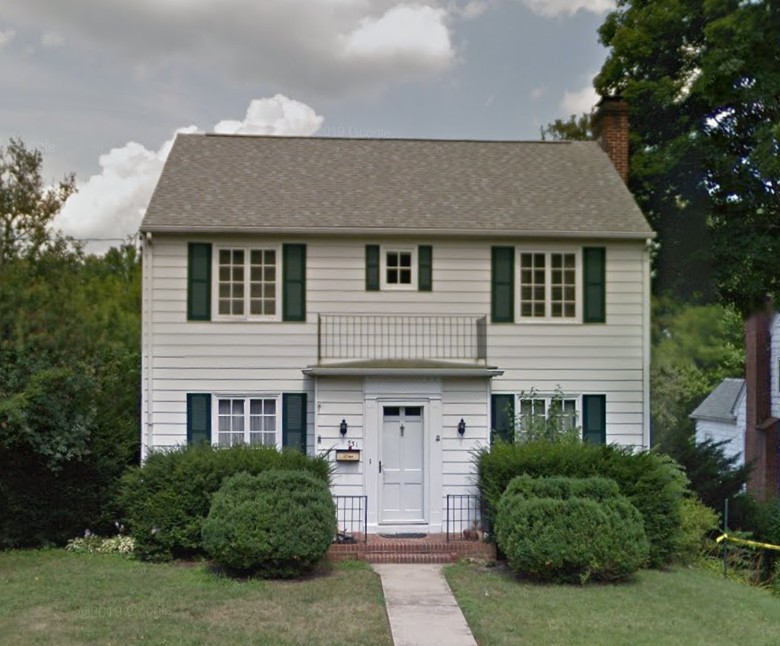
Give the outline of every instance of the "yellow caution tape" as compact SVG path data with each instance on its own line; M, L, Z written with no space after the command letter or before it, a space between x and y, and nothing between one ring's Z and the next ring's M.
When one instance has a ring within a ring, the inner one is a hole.
M773 550L780 551L780 546L766 543L737 538L732 537L724 533L715 540L719 543L726 541L733 543Z

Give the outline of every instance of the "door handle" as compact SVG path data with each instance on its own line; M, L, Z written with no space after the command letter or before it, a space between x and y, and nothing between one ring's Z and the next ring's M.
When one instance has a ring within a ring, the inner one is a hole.
M381 459L378 463L379 471L379 473L382 473L382 463Z

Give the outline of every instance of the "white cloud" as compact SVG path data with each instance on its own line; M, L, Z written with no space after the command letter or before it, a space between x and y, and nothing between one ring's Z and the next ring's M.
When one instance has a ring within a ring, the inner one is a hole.
M79 185L79 191L69 198L54 224L66 234L78 239L106 239L88 244L87 251L98 253L117 245L128 236L136 233L173 143L173 136L154 151L134 141L113 149L99 158L100 172ZM243 121L220 121L215 127L215 132L240 134L313 135L324 121L310 106L277 94L274 98L253 100ZM196 125L177 129L176 133L190 133L199 131Z
M595 13L604 13L615 8L615 0L519 0L534 13L541 16L548 17L563 15L573 15L579 11L589 11Z
M60 46L64 44L65 40L62 35L54 31L45 31L41 37L41 43L44 47L51 48Z
M456 59L448 21L459 5L447 5L448 0L220 0L137 0L120 4L97 0L6 0L14 19L40 29L51 29L71 43L91 48L102 56L115 56L127 64L128 69L151 69L163 75L169 67L187 65L202 75L217 74L245 83L269 85L288 93L342 97L354 94L373 94L399 82L438 74ZM476 15L486 0L467 0L463 10Z
M324 118L316 114L314 110L306 104L290 99L283 95L279 94L271 98L252 100L247 110L244 121L226 120L221 121L215 125L214 132L225 134L285 135L308 136L314 134L322 125Z
M464 6L460 7L456 5L450 9L453 13L466 20L474 19L482 15L490 6L491 2L488 0L469 0Z
M531 89L530 96L532 100L538 100L545 96L548 90L547 86L542 86Z
M16 34L15 30L11 29L7 29L0 31L0 47L7 45L13 40Z
M566 90L561 101L560 106L567 116L572 114L589 113L599 100L599 96L593 87L592 82L582 88L572 91Z
M412 6L400 5L391 8L379 18L367 17L361 20L359 26L344 38L344 54L349 58L381 59L402 56L423 59L445 65L455 56L447 27L444 23L446 12L442 9L436 9L429 6L418 5Z

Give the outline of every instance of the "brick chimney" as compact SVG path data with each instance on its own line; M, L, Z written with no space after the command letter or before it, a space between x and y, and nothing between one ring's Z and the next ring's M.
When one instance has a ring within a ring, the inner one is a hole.
M760 500L764 500L777 496L780 479L780 467L778 455L778 420L771 417L770 328L772 317L768 311L761 311L751 316L745 323L746 365L746 399L745 462L753 466L747 485L748 492Z
M598 104L592 120L592 127L594 138L608 155L624 182L628 183L629 169L629 137L628 104L619 97L602 97Z

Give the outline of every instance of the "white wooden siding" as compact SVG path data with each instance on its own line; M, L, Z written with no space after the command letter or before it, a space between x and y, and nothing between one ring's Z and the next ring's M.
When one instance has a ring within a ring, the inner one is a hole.
M708 440L712 440L716 442L728 442L722 446L724 454L727 457L739 456L738 464L744 464L744 425L741 430L737 421L731 423L702 419L696 420L696 429L695 434L697 444Z
M446 510L446 495L451 494L477 493L474 458L478 449L489 445L490 435L490 406L489 385L486 380L468 379L444 379L442 397L442 456L442 508ZM462 438L456 428L461 418L466 423L466 430Z
M317 314L413 314L489 316L491 295L490 246L509 244L505 241L418 240L433 247L433 292L404 291L365 291L365 243L392 243L392 239L328 239L306 240L258 239L258 243L307 242L307 321L303 323L219 321L187 322L187 238L156 234L144 254L144 427L143 442L165 447L186 441L186 392L254 393L307 392L309 404L309 450L313 453L321 447L315 444L314 380L303 375L301 369L317 362ZM505 371L491 382L493 393L517 393L534 388L541 392L553 392L558 385L568 394L606 394L608 441L646 446L648 433L645 388L648 359L646 346L648 296L644 281L647 259L643 243L614 242L606 244L607 324L551 323L488 324L488 363ZM462 481L458 444L446 440L445 488ZM467 419L466 445L478 434L487 436L487 412L480 418ZM456 410L467 410L474 402L458 403L456 391L444 390ZM601 243L591 240L555 246L563 251ZM236 237L211 240L216 246L236 242ZM357 406L355 387L343 405ZM444 405L445 428L459 413L449 413ZM357 468L349 488L358 487L361 467ZM334 423L327 412L322 414L328 429ZM526 250L534 245L525 240L516 242Z

